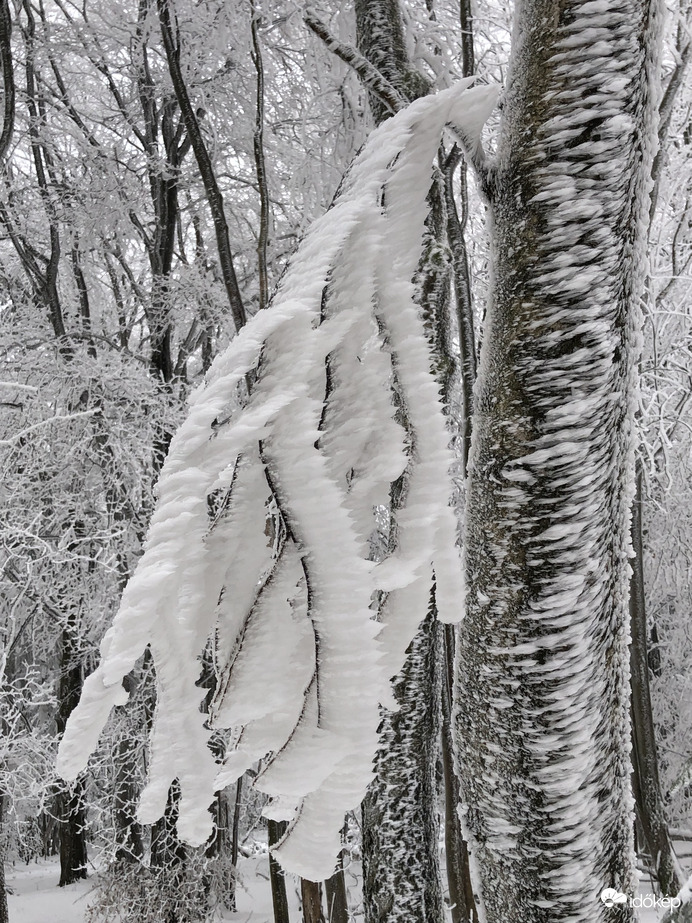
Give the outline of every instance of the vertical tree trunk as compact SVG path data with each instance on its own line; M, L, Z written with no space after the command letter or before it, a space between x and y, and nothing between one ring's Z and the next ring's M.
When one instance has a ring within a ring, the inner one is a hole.
M339 856L337 867L333 875L325 881L325 889L327 908L327 923L349 923L347 892L343 864L343 849Z
M229 900L228 909L235 912L236 908L236 887L239 850L240 819L242 804L242 783L243 777L241 776L236 783L232 824L231 833L231 856L232 874L233 878L228 896Z
M675 896L683 885L670 838L662 796L658 768L658 756L649 682L648 637L645 598L642 529L642 497L643 475L640 462L637 462L636 493L632 509L632 543L635 554L632 560L632 575L630 588L632 716L634 791L638 820L656 872L661 893L665 896Z
M464 839L459 818L460 786L454 763L454 751L452 709L452 687L454 675L454 654L456 643L455 625L439 625L442 636L443 675L442 692L442 755L444 779L445 809L445 849L446 867L452 923L478 923L479 918L474 896L467 843Z
M376 776L363 802L363 891L366 923L435 923L444 919L439 872L436 769L438 749L440 688L439 683L439 651L437 626L431 611L408 648L406 664L394 683L395 700L403 706L396 712L383 711L380 733L381 746L375 761Z
M435 923L445 917L441 893L436 780L435 775L440 725L439 643L435 624L428 613L408 651L407 662L395 682L394 693L400 709L393 713L383 708L380 730L381 747L375 759L376 776L363 803L364 906L366 923ZM429 88L423 76L409 64L399 0L355 0L358 49L406 100L427 94ZM448 273L438 258L444 239L444 204L441 183L434 184L430 197L431 208L426 247L428 259L423 258L417 282L428 335L436 347L437 374L445 382L452 372L445 349L437 342L448 325L439 323L439 314L448 312ZM372 92L369 101L378 125L391 113Z
M130 740L121 740L115 748L114 758L117 767L116 774L114 800L114 821L117 845L115 857L117 861L131 862L142 861L144 853L141 825L136 820L136 804L138 793L138 787L133 780L132 765L136 757L136 748Z
M613 915L598 896L606 886L632 896L635 887L629 778L628 585L628 522L633 480L632 425L641 291L657 75L656 8L643 0L607 0L596 7L585 0L526 0L517 8L516 41L505 97L497 164L491 183L494 222L493 293L486 322L474 419L467 506L465 548L468 592L459 645L455 731L462 770L461 798L480 873L487 923L596 923ZM633 920L632 907L620 905L619 920Z
M117 847L115 856L116 861L129 862L137 862L143 860L144 850L141 825L136 821L136 805L139 792L134 776L137 757L137 745L129 736L120 740L115 747L114 758L116 772L113 814ZM124 680L123 684L129 694L133 694L135 683L131 674Z
M285 878L277 862L270 853L269 863L274 919L274 923L290 923ZM270 819L267 821L269 846L275 845L282 837L286 827L285 822L278 822Z
M5 873L6 834L5 827L5 811L6 795L4 791L0 788L0 923L9 923L9 911L8 906Z
M78 779L72 786L63 786L56 798L56 814L59 825L60 851L60 888L87 877L86 816L83 783ZM56 720L58 734L62 736L68 718L78 701L82 686L82 667L78 648L75 613L69 613L67 622L61 633L59 658L60 672L58 687L58 708Z
M320 883L306 880L301 878L301 895L303 918L303 923L325 923L322 906L322 888Z

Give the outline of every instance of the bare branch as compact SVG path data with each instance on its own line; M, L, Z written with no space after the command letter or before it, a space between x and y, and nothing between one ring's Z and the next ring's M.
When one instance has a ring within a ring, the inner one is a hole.
M256 86L256 122L253 140L255 162L260 198L260 222L258 242L259 292L259 309L266 308L268 301L267 248L269 228L269 199L263 141L264 95L264 72L258 33L258 19L253 0L251 27L253 50L251 54L257 75Z
M0 135L0 164L5 161L14 129L15 109L15 94L14 73L12 60L10 39L11 35L11 19L8 0L0 0L0 55L3 79L4 107L2 131Z
M669 130L675 103L692 55L692 41L688 41L681 53L678 61L670 77L659 107L659 127L658 134L659 148L656 154L652 168L653 187L651 192L650 221L652 220L657 206L660 179L666 148L665 143Z
M214 223L219 257L224 283L236 330L240 330L246 323L246 314L234 267L222 195L218 186L212 162L203 137L197 116L193 108L183 76L180 64L180 44L174 34L169 0L157 0L160 25L170 73L176 97L197 162Z

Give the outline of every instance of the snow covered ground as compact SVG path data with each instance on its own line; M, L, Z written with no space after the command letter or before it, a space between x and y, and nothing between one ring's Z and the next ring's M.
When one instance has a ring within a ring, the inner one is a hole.
M8 887L11 891L9 898L10 923L83 923L92 892L98 877L93 872L87 880L65 888L58 888L59 872L57 858L26 865L22 863L8 864L6 868ZM219 919L225 923L273 923L271 895L265 856L242 860L237 895L238 911L234 913L227 912ZM299 923L300 919L297 881L289 879L287 889L292 922ZM640 911L640 923L657 923L659 916L656 911L646 908ZM347 887L359 890L360 881L357 876L347 873ZM642 896L651 892L649 881L643 879L640 889ZM354 916L354 921L361 921L362 916Z
M21 863L6 866L7 885L10 893L8 898L10 923L81 923L84 917L88 894L92 886L92 881L88 880L62 889L58 888L59 872L57 861L50 860L28 865Z
M92 872L87 880L64 888L57 887L59 876L58 859L50 859L27 865L21 862L6 865L10 923L83 923L93 890L98 880L97 873ZM224 923L274 923L266 856L242 860L236 897L238 909L236 913L225 912L220 919ZM287 890L291 919L297 923L300 919L297 880L288 878ZM349 888L356 883L355 877L346 875Z

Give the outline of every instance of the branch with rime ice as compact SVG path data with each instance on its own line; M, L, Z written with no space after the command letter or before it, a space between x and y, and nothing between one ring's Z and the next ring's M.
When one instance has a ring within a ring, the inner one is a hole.
M435 572L438 613L445 622L459 618L462 589L452 507L452 462L442 405L412 281L419 261L432 166L443 129L451 122L475 138L495 103L496 91L464 80L451 89L417 101L375 131L343 181L336 203L307 233L268 310L258 313L237 335L190 400L189 416L174 437L157 486L158 500L143 555L123 595L118 615L101 644L101 665L85 682L81 703L71 716L60 750L59 772L71 779L83 769L113 706L128 699L121 682L148 645L157 672L158 702L152 733L149 778L140 803L139 818L148 824L163 814L170 783L180 780L179 835L192 844L202 844L213 831L209 806L214 793L263 759L254 787L272 796L266 815L289 823L286 834L272 850L285 869L315 881L329 877L339 850L344 813L358 806L369 783L377 744L378 702L389 700L389 678L400 670ZM388 503L391 486L406 470L407 492L396 512L396 542L380 564L369 557L377 510ZM211 644L218 682L208 715L199 711L201 659ZM220 765L208 745L212 735L228 730L226 754ZM406 432L396 420L393 381L407 420ZM375 601L385 597L388 603L378 622ZM249 398L243 388L247 375L254 381Z
M324 42L325 46L357 73L364 86L378 97L391 113L395 114L405 108L408 102L375 66L355 48L342 42L330 33L326 25L313 13L307 12L304 16L304 23Z
M333 36L325 24L313 12L307 12L304 16L304 22L325 44L338 57L356 72L364 86L369 90L394 114L405 108L408 102L377 68L354 47L342 42ZM468 162L474 169L481 189L486 198L490 200L492 187L489 167L481 144L480 135L473 129L467 132L462 125L450 125L449 127L460 145Z

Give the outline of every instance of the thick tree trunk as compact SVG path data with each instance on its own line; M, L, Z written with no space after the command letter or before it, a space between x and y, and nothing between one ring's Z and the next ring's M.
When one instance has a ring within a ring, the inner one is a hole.
M178 815L179 786L176 781L169 790L166 807L163 817L152 826L151 839L150 862L152 868L174 870L183 866L187 858L187 847L177 836L176 826Z
M440 727L440 648L432 614L428 614L410 647L406 663L395 684L394 694L400 709L394 713L382 708L381 745L375 760L376 776L363 803L364 908L366 923L435 923L444 919L440 874L439 827L435 773ZM357 48L403 98L411 100L429 92L427 82L408 60L399 0L356 0ZM430 195L431 211L424 254L416 282L428 336L434 349L439 380L448 382L454 369L446 348L449 306L449 277L444 258L440 259L445 238L445 209L442 183L436 181ZM378 125L391 113L373 92L369 102Z
M86 811L84 805L84 796L83 785L79 780L69 788L63 791L56 798L59 821L60 855L60 874L59 887L65 886L87 877L87 856L85 832L86 822Z
M300 884L303 919L303 923L325 923L325 920L322 907L322 888L320 883L306 880L301 878Z
M628 580L628 521L633 479L632 424L649 173L651 168L657 67L652 6L643 0L609 0L597 6L584 0L526 0L517 8L516 42L505 97L497 166L491 181L494 221L494 290L486 321L474 419L467 506L465 549L468 592L459 645L455 725L462 775L461 795L489 923L595 923L612 915L599 895L607 886L633 896L632 798L629 785ZM625 902L618 910L620 920L633 920L633 909Z

